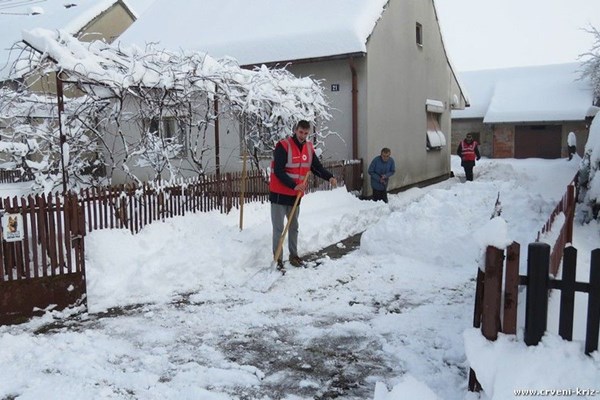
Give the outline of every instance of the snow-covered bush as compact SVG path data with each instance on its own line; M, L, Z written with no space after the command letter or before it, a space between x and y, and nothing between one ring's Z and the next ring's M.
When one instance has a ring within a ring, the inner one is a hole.
M580 165L579 174L579 201L584 203L583 214L584 221L589 221L598 218L598 214L600 210L600 174L598 173L600 161L600 118L597 114L591 123L588 140L585 146L585 151ZM592 27L587 31L594 36L594 42L591 49L587 52L581 55L582 60L582 77L590 80L593 86L596 106L600 105L600 32L596 27Z
M79 103L76 99L68 102L62 121L62 131L67 145L61 146L60 132L57 113L57 98L31 93L26 90L16 91L5 88L0 90L0 146L1 168L9 170L16 170L35 176L35 188L45 192L51 191L62 183L62 167L61 160L65 159L65 169L71 188L78 188L83 182L87 184L95 169L100 168L97 158L97 142L91 139L85 126L73 116L77 114Z
M581 161L579 172L579 184L580 190L579 195L579 199L584 205L583 212L584 214L583 219L587 222L594 218L598 218L598 213L600 209L600 117L597 115L591 123L589 135L585 148L584 156Z

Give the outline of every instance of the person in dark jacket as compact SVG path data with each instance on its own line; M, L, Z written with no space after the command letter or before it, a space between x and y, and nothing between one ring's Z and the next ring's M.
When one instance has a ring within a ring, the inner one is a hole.
M388 148L383 148L379 156L375 157L370 164L368 171L371 178L370 180L373 191L373 195L372 199L375 201L382 200L386 203L388 202L387 193L388 180L395 172L395 164L394 160L391 156L391 150Z
M307 188L307 184L303 183L305 175L310 171L315 175L327 181L333 186L337 186L337 180L331 173L324 168L315 153L313 145L307 138L311 130L310 122L302 120L296 124L293 135L278 142L274 149L269 188L270 189L271 217L273 233L272 242L274 256L275 255L279 241L284 229L284 219L289 216L298 193L302 196ZM288 241L289 261L292 265L298 267L303 265L303 260L299 257L297 249L299 202L296 211L291 218ZM277 261L278 268L283 270L282 254Z
M457 150L457 154L461 159L461 165L464 169L467 181L473 181L473 169L475 165L475 161L481 158L478 144L473 138L471 134L467 134L465 138L458 146Z

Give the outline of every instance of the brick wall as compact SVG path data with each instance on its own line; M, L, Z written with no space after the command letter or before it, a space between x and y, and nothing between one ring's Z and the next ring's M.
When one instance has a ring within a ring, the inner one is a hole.
M493 158L514 158L514 125L495 125L493 129Z

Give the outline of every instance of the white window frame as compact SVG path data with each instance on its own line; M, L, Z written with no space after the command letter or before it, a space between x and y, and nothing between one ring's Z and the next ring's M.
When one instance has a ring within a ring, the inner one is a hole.
M421 23L417 22L416 21L415 30L415 37L416 43L419 47L423 47L423 27Z
M441 128L440 119L445 109L444 103L440 101L428 99L426 101L426 146L427 150L440 150L448 144L446 138Z

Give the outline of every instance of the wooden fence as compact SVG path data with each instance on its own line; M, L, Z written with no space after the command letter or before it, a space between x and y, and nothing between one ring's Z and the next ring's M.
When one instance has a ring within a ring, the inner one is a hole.
M563 254L563 250L566 244L572 242L573 232L573 223L576 206L576 187L578 176L576 175L567 187L566 191L546 222L540 231L538 231L536 241L540 241L544 235L555 229L555 220L560 214L564 214L565 222L558 231L557 237L554 243L549 243L553 246L550 258L550 273L556 275L558 271Z
M86 217L88 231L113 228L125 228L136 234L145 226L155 221L176 216L181 216L191 212L203 212L215 210L226 213L233 208L239 208L242 191L244 195L244 201L267 201L269 196L268 178L263 171L250 171L244 179L241 172L216 175L206 175L195 179L182 180L179 184L167 187L151 183L138 187L126 185L85 189L80 192L80 201ZM362 186L362 160L347 162L334 162L324 163L324 167L333 173L340 185L345 184L348 190L359 190ZM316 177L311 177L308 192L331 189L330 184Z
M584 351L588 355L597 350L600 330L600 249L593 250L591 256L589 282L576 282L576 273L577 250L570 246L564 249L562 280L551 278L549 272L551 261L551 246L545 243L535 242L528 245L527 275L519 275L519 243L514 243L506 249L506 269L504 265L505 251L489 246L486 250L485 271L478 270L474 311L473 327L481 328L483 336L492 341L497 339L498 332L516 335L518 298L519 286L526 286L524 341L527 345L537 345L547 330L548 300L550 290L560 290L559 335L566 340L572 340L575 292L588 293L588 302ZM469 390L476 391L480 389L475 373L472 369L469 375Z
M37 308L42 310L53 304L56 309L63 309L72 305L86 304L86 296L84 246L85 225L81 208L76 195L58 196L37 195L19 198L5 199L2 212L3 236L0 247L0 324L8 324L22 321L34 315Z
M566 244L572 242L574 216L576 205L576 176L571 182L561 200L554 209L544 226L537 234L537 241L528 246L528 275L519 276L520 245L516 242L507 247L506 252L492 247L487 247L485 259L485 271L479 269L477 276L473 326L481 329L484 336L489 340L496 340L498 332L509 334L516 334L517 322L518 294L520 285L527 286L524 340L527 345L534 345L538 343L546 330L548 295L550 289L561 290L561 299L559 333L566 340L572 340L574 291L588 293L588 308L585 353L589 354L597 349L600 323L600 250L593 250L589 283L575 282L576 249L569 247L565 248ZM477 392L480 388L473 370L469 375L469 390ZM548 279L558 274L561 260L563 260L563 280ZM551 244L539 242L552 232L556 237ZM565 218L562 225L557 229L556 219L562 213Z
M267 201L269 193L267 179L260 171L249 172L244 180L240 172L205 176L200 178L181 182L176 186L165 187L155 184L149 184L140 188L123 186L81 190L80 197L74 194L45 196L39 195L4 200L1 210L4 236L0 241L0 325L21 322L51 306L58 311L70 306L83 305L87 307L84 254L84 237L87 231L110 228L126 228L135 233L154 221L192 212L217 210L227 212L240 205L240 196L243 190L245 201ZM362 161L323 163L348 190L359 190L362 186ZM314 177L310 183L309 191L329 189L331 185ZM10 227L4 224L10 220Z
M5 170L1 169L0 172L0 184L22 182L31 181L35 179L33 175L30 172L17 170Z

